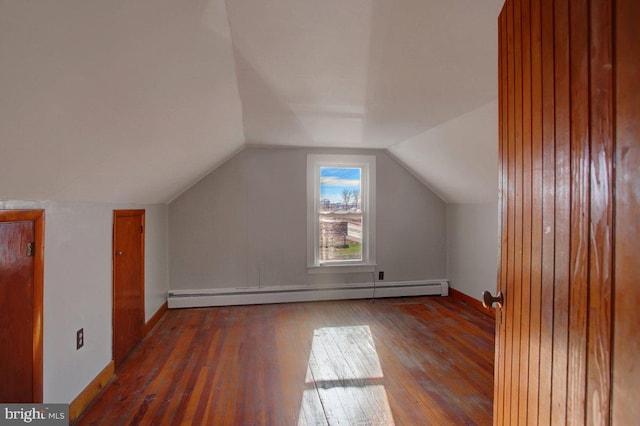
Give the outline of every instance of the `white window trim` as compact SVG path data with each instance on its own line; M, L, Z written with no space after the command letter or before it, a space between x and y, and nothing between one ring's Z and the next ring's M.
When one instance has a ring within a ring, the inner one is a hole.
M322 273L363 272L374 272L376 265L376 237L375 233L376 227L376 155L342 155L308 154L307 159L307 270L309 274ZM361 206L363 218L362 246L363 256L362 261L343 261L319 263L319 218L317 214L319 199L319 167L357 167L362 168Z

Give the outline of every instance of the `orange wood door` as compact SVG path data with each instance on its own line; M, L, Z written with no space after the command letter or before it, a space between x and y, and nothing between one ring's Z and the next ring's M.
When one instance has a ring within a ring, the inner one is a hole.
M144 210L120 210L114 212L113 253L113 309L114 359L116 367L122 362L137 343L142 339L144 320L144 229L145 215Z
M32 222L18 222L14 223L0 223L0 381L0 402L31 402L33 373L31 354L33 349L32 344L33 282L33 257L27 254L28 244L34 241L34 229Z
M0 403L41 402L42 396L42 236L42 211L0 211Z
M615 116L616 140L616 160L615 247L615 292L612 394L612 425L622 425L640 424L640 198L640 2L636 0L617 0L615 6L615 83L616 112Z
M501 245L498 287L504 294L504 306L497 315L494 423L500 425L608 424L611 408L612 334L613 272L614 246L614 134L613 0L507 0L499 18L500 218ZM629 246L638 246L637 234Z

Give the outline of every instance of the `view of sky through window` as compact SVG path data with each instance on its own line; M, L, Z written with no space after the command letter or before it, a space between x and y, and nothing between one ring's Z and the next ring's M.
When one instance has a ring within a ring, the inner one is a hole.
M361 168L356 168L320 167L320 200L329 200L334 203L343 202L343 191L360 191L361 187Z

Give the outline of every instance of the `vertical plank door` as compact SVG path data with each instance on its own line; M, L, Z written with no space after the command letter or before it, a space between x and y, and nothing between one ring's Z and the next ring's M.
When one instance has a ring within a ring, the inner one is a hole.
M33 390L32 385L33 380L32 351L33 274L34 258L28 254L28 245L34 241L34 229L32 222L14 222L10 223L0 223L0 402L6 403L31 402Z
M0 403L42 402L42 371L43 360L42 347L43 325L43 262L44 246L43 242L44 214L43 210L0 210Z
M615 185L616 189L615 218L615 271L614 316L612 398L612 425L640 424L640 216L640 3L636 0L616 0L615 5L615 56L615 111L616 145L615 149L616 171Z
M144 230L145 214L144 210L116 210L114 214L113 249L113 353L116 369L133 348L143 337L144 315Z
M504 304L497 316L494 424L498 425L625 424L638 420L639 401L637 354L640 349L639 230L640 158L638 151L640 136L639 36L640 2L628 0L507 0L499 17L499 110L500 262L497 288L504 294Z

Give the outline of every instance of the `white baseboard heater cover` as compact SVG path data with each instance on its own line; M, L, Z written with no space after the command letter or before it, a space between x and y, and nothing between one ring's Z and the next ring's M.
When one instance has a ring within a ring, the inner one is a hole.
M448 296L448 280L424 280L422 281L376 282L375 286L371 283L341 285L333 287L325 286L314 287L306 286L263 287L249 288L235 288L200 290L174 290L168 292L168 308L185 308L219 306L262 304L315 301L350 299L356 299L435 295Z

